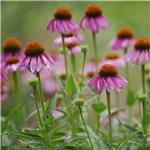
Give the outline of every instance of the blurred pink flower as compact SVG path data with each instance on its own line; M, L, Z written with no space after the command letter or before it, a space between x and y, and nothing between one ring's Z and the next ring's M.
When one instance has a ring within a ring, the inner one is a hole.
M80 26L81 28L85 28L86 27L90 29L94 32L96 33L99 32L100 29L106 29L110 26L109 25L107 18L102 15L103 14L102 10L100 6L96 4L91 4L86 8L85 12L85 16L83 17L82 18L80 22Z
M69 43L68 44L80 41L83 41L84 39L84 38L81 34L77 33L74 34L70 32L71 33L64 34L65 38L64 41L65 39L65 43ZM62 46L62 39L63 38L59 37L54 40L54 44L58 46Z
M100 75L97 75L90 79L89 82L90 86L96 91L98 92L102 92L102 91L105 87L109 92L114 89L118 92L120 92L124 86L128 83L127 81L123 76L119 75L118 76L118 72L115 66L110 64L105 64L101 66L100 69L100 70L98 74Z
M72 18L72 14L70 9L67 7L64 6L57 8L54 14L54 18L50 20L49 20L48 24L47 29L48 30L52 32L57 32L61 34L66 34L70 32L74 32L73 33L77 31L78 27L78 25L70 18Z
M130 51L125 55L125 59L128 61L130 61L134 64L144 64L150 60L150 39L146 38L138 38L136 41L135 46L134 44L134 49Z
M89 62L85 64L84 71L85 76L89 77L90 78L94 76L97 72L97 70L96 61L94 60L90 60Z
M8 58L6 57L13 56L18 56L16 57L21 58L23 56L23 52L21 50L21 44L19 40L14 37L8 37L8 38L4 40L2 47L2 51L3 49L1 56L2 61L4 61Z
M116 53L113 52L109 53L108 53L105 58L105 59L100 62L100 65L107 64L111 64L117 67L118 68L125 66L125 61L123 57L118 57L120 56Z
M119 112L121 111L117 112L119 111L115 111L111 113L112 117L112 121L114 121L114 119L117 119L115 118L120 119L127 119L127 114L124 112ZM108 115L106 115L100 118L102 119L100 121L103 126L106 127L109 125L109 119Z
M117 36L118 37L113 38L111 42L109 43L109 47L113 49L114 50L121 50L127 48L132 45L134 44L135 40L135 39L133 35L133 31L129 28L122 28L118 31Z

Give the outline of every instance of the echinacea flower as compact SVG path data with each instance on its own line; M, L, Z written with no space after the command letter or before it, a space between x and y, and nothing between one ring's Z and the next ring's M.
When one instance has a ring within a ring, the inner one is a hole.
M114 89L118 92L120 92L124 86L128 83L126 79L123 76L119 75L118 74L117 68L114 65L110 64L105 64L101 66L99 71L98 75L95 76L89 80L89 83L92 88L96 91L98 92L102 92L103 89L106 88L108 92L109 92Z
M66 47L67 47L71 54L76 54L81 52L81 49L78 43L79 42L74 42L70 43L65 43Z
M56 32L62 34L66 34L70 32L76 32L78 28L78 26L75 22L75 21L72 20L72 15L71 10L67 7L63 6L58 8L57 8L54 14L54 18L50 20L49 20L48 24L47 29L48 30L52 32Z
M16 56L11 56L7 57L6 61L5 68L7 71L15 72L16 71L19 69L19 58Z
M100 62L100 65L106 64L110 64L114 65L118 68L119 68L125 65L125 61L124 58L120 57L119 56L118 54L114 52L111 52L107 54L105 58L105 59Z
M117 33L117 37L113 38L111 42L109 43L109 47L113 49L114 50L121 50L127 48L132 45L135 41L134 34L132 30L132 29L126 27L124 28L119 29L119 31Z
M16 55L18 57L22 56L21 48L21 44L19 40L14 37L9 37L5 40L4 41L2 47L2 51L3 49L2 54L2 59L5 60L8 56L12 56Z
M53 62L52 58L45 52L45 49L44 49L42 44L35 40L32 40L28 42L25 48L24 55L25 53L25 56L23 60L22 61L20 66L24 67L30 71L30 72L34 74L41 71L41 70L44 66L48 69L50 69L50 67Z
M103 16L103 12L100 6L96 4L91 4L86 8L85 12L85 16L83 17L82 18L80 22L80 26L81 28L85 28L86 27L90 29L95 33L99 32L100 29L106 29L110 26L109 25L107 18Z
M95 60L91 60L85 64L84 71L85 76L87 76L89 78L93 77L97 72L96 60L95 62Z
M83 41L83 39L84 39L82 35L78 33L74 34L70 32L71 33L64 34L64 41L65 43L69 43L69 44L74 42ZM63 38L59 37L54 40L54 44L58 46L62 46L62 39Z
M150 60L150 39L146 38L138 38L136 41L135 46L134 44L134 49L130 51L125 55L125 59L128 61L130 61L134 64L144 64Z

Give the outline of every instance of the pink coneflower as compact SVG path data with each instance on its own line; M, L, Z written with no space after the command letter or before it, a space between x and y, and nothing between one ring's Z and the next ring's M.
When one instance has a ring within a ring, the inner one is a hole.
M107 64L111 64L117 67L118 68L119 68L125 65L125 61L124 58L120 57L119 56L118 54L114 52L111 52L107 54L105 58L105 59L100 62L100 65Z
M84 37L80 34L78 33L74 34L70 32L71 33L64 34L64 41L65 43L69 43L69 44L74 42L83 41L84 39ZM54 44L59 45L57 46L62 46L62 40L61 36L59 37L54 40Z
M42 44L35 40L32 40L28 42L26 47L25 48L25 53L24 51L25 56L21 63L21 67L22 66L28 69L30 72L36 74L34 73L40 72L43 66L44 66L48 69L50 69L50 66L53 62L52 58L45 52L45 49L44 49Z
M109 25L107 18L103 16L103 14L102 10L100 6L96 4L91 4L86 8L85 12L85 16L83 17L82 18L80 22L80 26L81 28L85 28L86 27L90 29L95 33L99 32L99 29L106 29L110 26Z
M136 41L135 46L134 44L134 49L130 51L125 55L125 59L132 62L132 63L137 64L144 64L148 61L150 60L150 40L147 38L138 38Z
M54 18L48 22L47 30L48 30L52 32L58 32L56 33L66 34L70 32L76 32L78 27L79 26L75 23L76 22L72 20L72 15L71 10L67 7L63 6L58 8L57 8L54 14Z
M118 72L115 66L111 64L105 64L101 66L98 75L97 75L90 79L89 83L92 88L96 91L98 92L102 92L103 89L106 88L108 92L109 92L114 89L118 92L120 92L124 86L128 83L126 79L122 76L118 75Z
M67 47L71 54L76 54L81 52L81 49L78 43L79 42L74 42L70 43L65 43L66 47Z
M19 69L19 58L16 56L11 56L7 57L6 61L5 68L7 71L15 72L16 71Z
M21 48L21 44L19 40L14 37L9 37L5 40L4 41L2 47L2 51L3 49L2 54L2 60L5 60L8 56L12 56L16 55L18 57L22 56Z
M97 70L96 61L94 60L90 60L89 62L85 64L84 71L85 76L87 76L89 78L93 77L97 72Z
M123 28L119 29L119 31L117 33L117 37L113 38L109 45L109 47L110 47L114 50L119 50L127 48L132 45L135 41L134 34L132 30L132 29L125 27L127 28Z

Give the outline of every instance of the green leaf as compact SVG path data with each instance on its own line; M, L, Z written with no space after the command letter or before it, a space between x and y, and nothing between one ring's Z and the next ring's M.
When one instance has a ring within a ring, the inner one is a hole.
M70 75L67 80L65 87L65 91L67 92L68 95L69 93L70 97L73 93L77 91L78 92L79 92L79 88L77 83L73 76L71 75Z
M102 103L96 103L92 104L92 107L95 112L100 113L104 111L106 107L104 104L105 103L100 102Z
M130 89L128 90L127 99L127 105L131 107L132 105L133 107L133 105L136 101L135 95L133 91Z
M48 99L46 103L45 104L45 108L46 112L51 114L52 111L55 110L57 102L57 101L60 97L60 94L56 93L53 99Z
M20 104L16 105L16 106L8 115L6 119L2 124L2 134L7 128L8 124L11 119L12 121L13 116L15 115L16 117L16 114L20 108Z
M120 139L122 140L120 141L115 149L116 150L122 150L122 148L130 139L136 135L139 131L137 131L132 134L123 138L124 139Z

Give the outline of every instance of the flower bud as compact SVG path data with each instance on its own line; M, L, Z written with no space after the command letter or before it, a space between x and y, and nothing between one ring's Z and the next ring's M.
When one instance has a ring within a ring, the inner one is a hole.
M36 77L34 78L29 80L30 87L31 85L34 89L38 84L38 78Z
M85 54L88 50L88 46L86 45L82 45L81 47L81 51Z
M74 101L76 106L83 106L84 104L84 99L82 98L75 98Z

